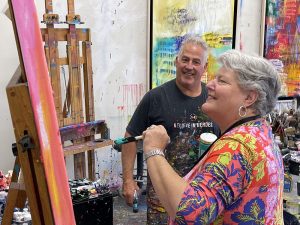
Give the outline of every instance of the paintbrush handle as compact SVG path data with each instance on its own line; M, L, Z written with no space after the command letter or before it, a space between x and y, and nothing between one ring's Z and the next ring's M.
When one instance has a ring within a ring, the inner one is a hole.
M143 136L141 135L139 136L135 136L135 140L139 140L143 139Z
M114 142L115 145L120 145L128 143L139 140L143 138L142 134L141 136L132 137L134 136L128 137L118 139L117 138Z

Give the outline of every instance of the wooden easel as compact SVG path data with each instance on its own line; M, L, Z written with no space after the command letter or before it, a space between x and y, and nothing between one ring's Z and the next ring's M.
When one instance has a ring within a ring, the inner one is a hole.
M49 23L47 28L42 30L43 39L45 42L45 51L51 78L55 104L62 135L62 141L72 140L73 145L64 148L64 155L71 155L88 152L89 154L89 178L93 178L94 174L93 161L94 161L92 151L95 149L113 144L113 140L103 140L100 142L94 142L94 134L100 133L102 138L108 138L108 130L104 121L93 121L94 117L92 79L91 57L89 32L87 33L82 30L76 30L75 25L81 18L74 14L74 0L68 2L68 9L67 22L69 25L69 29L54 29L53 24L56 19L55 15L45 14L44 17ZM33 224L56 224L55 220L61 221L61 215L55 216L56 209L51 206L51 199L54 193L49 193L43 165L40 152L39 143L28 87L18 41L14 18L13 19L14 29L19 52L20 64L21 68L17 70L7 87L7 93L17 144L17 156L15 162L12 180L9 191L2 224L5 225L11 225L13 213L15 207L23 207L26 199L28 197ZM69 69L69 80L67 90L67 95L63 109L62 111L60 77L58 65L68 65ZM58 58L57 41L63 41L68 40L68 54L67 58ZM80 65L83 65L84 94L85 110L85 117L83 116L81 80L80 69ZM85 169L76 169L75 165L76 178L84 175ZM79 57L79 41L83 40L82 47L83 57ZM24 178L24 183L18 183L20 168ZM68 217L73 225L72 214L68 207ZM46 1L48 7L52 6L52 1ZM78 133L78 127L85 132ZM77 160L77 165L81 166L81 161ZM12 7L10 0L10 9ZM65 126L70 124L74 126ZM82 163L84 165L85 159Z
M43 167L40 160L39 145L30 98L27 84L21 79L21 69L19 68L10 81L6 89L7 93L8 99L15 135L17 142L17 156L15 161L12 179L8 194L7 203L3 217L2 225L11 225L14 209L16 207L23 209L27 196L31 211L32 221L34 225L47 224L48 225L54 224L45 176ZM22 173L25 183L19 183L18 181L20 169L22 169Z
M45 12L42 22L46 24L46 28L41 29L43 40L45 43L45 52L51 79L59 125L62 128L66 126L84 123L94 121L94 106L93 83L92 71L91 48L90 29L79 29L75 26L82 23L79 15L75 15L74 0L67 0L68 8L68 13L66 17L66 23L69 28L54 28L55 24L60 24L59 15L53 13L53 5L52 0L45 0ZM94 180L95 169L94 164L94 149L99 148L90 142L94 140L92 135L71 140L74 145L73 150L78 146L84 151L75 150L69 151L68 156L72 151L74 154L74 172L75 178L81 178L86 177L86 160L85 151L87 151L88 163L88 175L89 179ZM67 57L59 57L58 42L67 42L66 49ZM61 92L63 84L62 81L68 79L67 85L64 87L67 95L63 96ZM103 122L101 135L108 133ZM65 72L64 66L67 66L68 76ZM80 44L81 48L82 56L80 56ZM98 143L104 147L105 143ZM83 111L83 103L86 105ZM105 134L103 138L108 138ZM82 80L84 87L82 89ZM83 68L81 71L81 65ZM70 147L65 148L70 149Z

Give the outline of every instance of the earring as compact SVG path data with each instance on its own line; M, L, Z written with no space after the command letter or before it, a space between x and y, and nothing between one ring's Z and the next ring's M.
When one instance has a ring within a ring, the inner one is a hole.
M240 105L238 112L240 117L242 117L242 118L246 116L247 112L247 108L246 107L242 105L241 107ZM243 115L242 112L242 111L244 111Z

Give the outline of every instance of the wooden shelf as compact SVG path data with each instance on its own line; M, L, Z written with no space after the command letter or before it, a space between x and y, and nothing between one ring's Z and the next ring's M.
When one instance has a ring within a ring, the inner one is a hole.
M73 145L68 146L63 148L64 150L64 155L67 156L76 154L84 152L93 150L97 150L97 148L104 148L102 147L113 145L113 140L105 140L100 142L96 141L89 141L81 144Z

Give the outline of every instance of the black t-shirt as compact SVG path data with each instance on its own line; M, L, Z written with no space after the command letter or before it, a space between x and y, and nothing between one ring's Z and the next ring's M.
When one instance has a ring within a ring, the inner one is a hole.
M130 121L127 127L127 132L134 136L141 135L144 130L152 124L159 125L163 125L166 129L171 139L171 143L166 148L166 158L173 168L178 172L180 176L184 176L192 167L198 158L199 140L200 134L204 132L209 132L214 133L219 137L220 131L216 126L201 110L202 104L206 101L207 95L207 90L204 83L202 83L202 92L200 96L196 97L191 97L184 95L176 85L175 79L174 79L166 83L147 92L139 104Z

